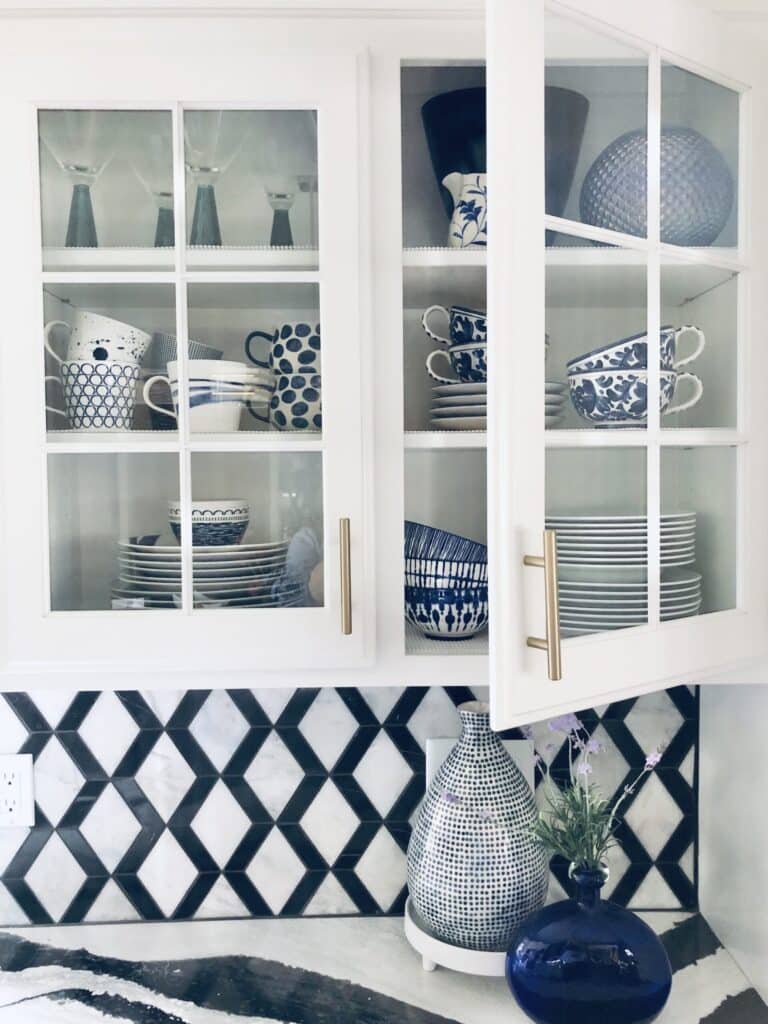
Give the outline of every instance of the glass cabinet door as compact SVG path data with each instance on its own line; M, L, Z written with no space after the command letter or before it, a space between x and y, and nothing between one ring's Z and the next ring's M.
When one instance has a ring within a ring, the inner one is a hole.
M746 240L748 126L744 112L751 90L736 77L737 55L722 47L722 67L707 72L691 53L696 73L663 57L649 25L649 40L530 5L526 13L490 3L489 122L497 128L489 149L489 182L507 195L491 196L498 219L489 229L489 305L497 343L489 357L489 394L495 433L489 452L489 485L509 506L490 531L491 562L503 566L491 588L491 664L497 728L660 686L751 655L761 645L756 582L747 551L756 536L747 503L756 465L754 379L747 376L752 254ZM500 115L524 83L536 98L531 109L505 122ZM522 559L542 555L543 529L555 532L556 555L543 569ZM502 38L538 40L519 62L503 51ZM556 602L545 611L545 581ZM544 357L535 339L545 335Z
M40 171L27 216L39 215L35 263L15 271L21 294L34 279L34 317L18 315L17 342L30 353L11 398L23 436L18 455L30 484L32 513L10 510L10 532L27 546L17 565L18 660L31 656L23 638L38 628L41 660L77 664L88 647L93 660L281 669L359 661L366 649L370 599L362 596L362 552L372 539L365 529L362 478L363 432L358 276L359 256L357 70L354 58L306 61L262 61L256 74L217 67L214 102L204 107L184 99L197 94L192 68L178 66L177 97L144 106L130 101L131 78L125 78L126 104L105 110L83 103L38 106L35 129ZM31 482L42 451L41 487ZM30 538L39 527L43 550Z

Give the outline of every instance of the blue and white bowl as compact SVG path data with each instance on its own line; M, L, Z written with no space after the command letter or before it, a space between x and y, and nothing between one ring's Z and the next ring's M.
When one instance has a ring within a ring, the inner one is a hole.
M249 504L240 498L233 500L205 500L192 502L192 538L193 546L212 546L235 545L240 543L247 529L250 517ZM168 501L168 515L171 529L177 540L181 543L181 504L177 501Z
M460 561L448 559L432 559L412 557L405 560L405 581L408 586L462 589L471 588L487 584L488 576L488 568L487 561Z
M483 562L487 564L487 548L484 544L442 529L429 525L406 520L405 525L404 552L406 559L439 559L463 562Z
M405 617L428 638L444 640L462 640L470 638L488 625L488 587L484 586L468 589L457 589L405 586Z
M593 424L602 426L621 425L642 425L647 419L647 370L614 370L608 371L568 375L571 401L577 413L584 419ZM692 406L701 398L703 387L699 378L692 374L679 374L674 371L660 371L660 412L667 414L678 413ZM693 382L694 393L692 398L673 407L669 406L678 384L684 379Z

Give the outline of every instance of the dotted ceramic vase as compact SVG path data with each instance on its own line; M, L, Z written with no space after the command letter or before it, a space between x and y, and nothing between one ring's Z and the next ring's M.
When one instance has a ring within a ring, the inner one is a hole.
M496 734L491 730L488 705L474 700L458 707L463 729L460 739L431 782L408 846L408 883L412 904L422 924L440 940L475 950L506 950L520 922L543 905L548 886L548 857L527 833L537 814L533 792Z

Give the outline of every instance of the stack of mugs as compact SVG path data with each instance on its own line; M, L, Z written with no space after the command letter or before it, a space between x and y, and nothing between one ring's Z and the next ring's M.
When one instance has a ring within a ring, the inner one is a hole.
M322 389L320 324L315 322L295 321L284 323L269 331L253 330L245 340L245 355L259 370L268 374L273 386L268 415L262 414L251 407L251 412L256 418L278 430L317 431L322 430ZM253 351L257 341L266 342L266 357L260 357Z
M87 310L78 310L73 313L72 322L52 321L46 325L44 336L45 348L58 366L60 376L47 376L45 380L54 382L64 390L64 409L46 406L48 411L65 419L71 429L87 431L124 431L132 429L136 394L136 386L140 371L140 364L151 339L149 334L133 326ZM60 347L64 342L64 356L55 350L54 343Z
M457 305L448 309L439 305L433 305L422 314L422 326L429 337L443 346L430 353L426 361L427 372L436 383L431 408L430 425L434 428L451 430L486 429L487 415L487 325L485 312ZM444 319L448 336L437 333L429 326L436 313ZM433 364L440 359L446 362L456 377L445 377L436 371Z
M243 362L204 359L190 359L188 363L189 383L189 422L191 431L197 433L235 432L239 430L242 410L253 403L257 407L267 408L275 386L271 375L248 366ZM167 417L175 424L178 418L179 406L179 361L171 360L168 364L168 375L159 374L147 379L143 389L144 401L157 415ZM152 389L162 381L170 390L172 408L155 403L151 397Z
M644 332L601 346L568 362L568 379L571 401L577 413L591 424L602 427L643 426L647 419L648 339ZM678 328L667 325L660 330L660 412L665 415L680 413L696 404L704 394L701 379L690 373L680 373L678 369L694 360L705 347L705 336L698 327L688 325ZM677 358L678 341L682 335L691 335L694 340L694 350L681 359ZM684 380L691 388L691 397L675 406L670 404L678 386Z

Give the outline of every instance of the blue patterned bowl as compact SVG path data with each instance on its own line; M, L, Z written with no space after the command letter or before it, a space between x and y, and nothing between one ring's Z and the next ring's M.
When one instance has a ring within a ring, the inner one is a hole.
M431 559L414 557L405 559L405 581L408 586L459 589L469 589L483 585L487 585L488 575L487 561L460 561L448 559Z
M192 538L193 546L215 546L236 545L241 542L249 523L249 504L242 500L206 500L192 502ZM178 501L172 502L168 501L169 524L174 535L181 544L181 507Z
M488 625L488 587L482 586L464 590L458 589L405 586L405 613L407 620L415 626L427 637L442 640L461 640L470 638Z

